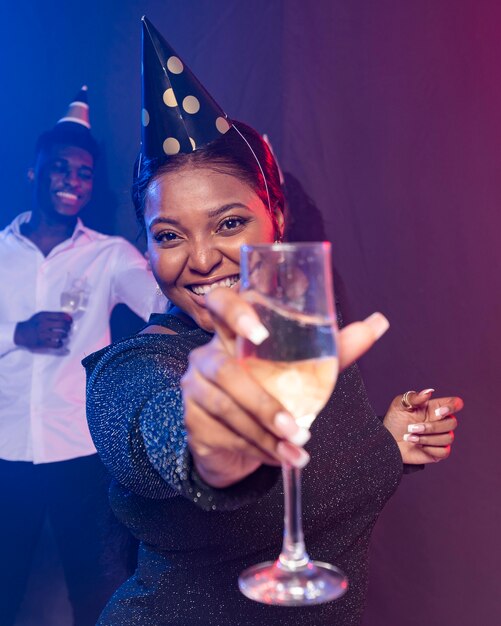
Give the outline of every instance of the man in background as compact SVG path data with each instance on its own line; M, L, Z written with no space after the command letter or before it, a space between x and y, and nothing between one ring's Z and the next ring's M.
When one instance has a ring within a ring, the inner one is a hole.
M0 518L0 623L4 626L13 624L26 587L32 557L47 515L60 553L76 626L93 626L105 602L125 577L125 570L104 556L112 517L107 501L108 477L96 453L87 426L85 410L85 373L79 361L85 356L107 345L110 340L109 317L116 303L124 303L145 320L152 311L156 297L156 284L142 255L123 238L107 236L85 227L78 215L91 199L98 146L90 131L86 87L82 89L64 117L37 141L35 165L28 173L33 186L32 211L20 214L0 235L0 500L3 509Z

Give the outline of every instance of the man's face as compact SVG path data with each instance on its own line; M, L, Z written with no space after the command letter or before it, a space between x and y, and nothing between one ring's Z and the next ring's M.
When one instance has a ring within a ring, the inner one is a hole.
M48 151L41 152L38 157L34 174L35 196L38 208L48 215L55 214L69 217L78 215L91 199L93 184L93 171L94 161L92 155L84 149L74 146L57 144L50 147Z

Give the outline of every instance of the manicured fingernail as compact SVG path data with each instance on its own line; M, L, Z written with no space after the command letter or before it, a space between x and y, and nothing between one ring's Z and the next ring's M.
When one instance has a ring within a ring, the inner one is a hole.
M425 395L430 394L436 391L434 390L436 389L430 388L428 389L427 389L420 391L418 395Z
M242 314L237 319L236 323L239 333L250 341L255 345L260 345L263 341L269 337L269 333L265 327L261 323L251 316L247 314Z
M306 429L298 426L296 422L292 416L285 412L278 412L274 419L274 423L276 427L288 441L300 447L304 446L308 442L311 437L310 432Z
M450 409L449 408L444 406L445 407L441 407L435 410L435 416L440 417L446 416L450 411Z
M372 329L375 335L376 340L380 338L388 329L390 325L389 322L385 316L378 312L371 315L364 320Z
M423 433L425 430L425 425L423 424L410 424L407 429L409 433Z
M415 435L411 434L404 434L403 436L403 440L407 442L412 442L416 443L419 442L419 437Z
M310 460L310 455L303 449L297 447L286 441L280 441L277 447L277 452L283 461L299 469L305 467Z

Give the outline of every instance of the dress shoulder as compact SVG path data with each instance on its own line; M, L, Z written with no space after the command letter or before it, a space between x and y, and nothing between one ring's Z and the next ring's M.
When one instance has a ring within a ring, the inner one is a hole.
M166 416L164 405L170 407L169 422L179 437L178 451L184 447L184 430L182 426L182 401L180 391L180 380L186 369L189 347L182 338L174 335L140 335L117 342L87 357L83 362L87 375L87 415L89 427L96 448L108 470L119 483L140 495L148 497L168 497L174 494L176 487L159 474L152 463L147 448L150 438L159 439L163 430ZM145 431L149 434L145 440Z

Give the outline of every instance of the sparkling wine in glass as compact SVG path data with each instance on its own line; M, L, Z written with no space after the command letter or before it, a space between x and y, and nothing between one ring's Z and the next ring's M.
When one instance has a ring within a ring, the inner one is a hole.
M77 329L77 321L85 312L88 306L89 294L89 287L86 278L75 278L68 274L65 286L60 296L60 302L61 310L69 314L73 318L73 322L71 330L72 335ZM66 339L66 345L59 349L60 353L66 354L69 352L68 348L69 338Z
M329 242L316 243L266 244L243 247L241 251L241 293L253 306L270 335L259 347L244 339L239 339L237 347L239 357L252 374L290 413L301 427L309 428L332 394L338 374L338 363L336 343L336 320L333 294ZM348 583L346 576L333 565L311 560L306 551L302 529L301 508L300 470L284 463L282 467L285 502L283 548L277 560L252 566L239 576L239 588L248 598L268 604L287 606L300 606L323 603L340 597L347 591Z
M77 278L73 279L68 275L65 287L60 297L61 310L69 314L74 318L80 317L86 310L88 302L88 288L86 279Z

